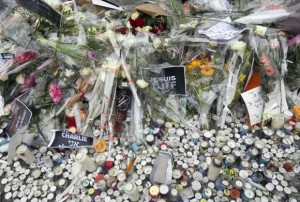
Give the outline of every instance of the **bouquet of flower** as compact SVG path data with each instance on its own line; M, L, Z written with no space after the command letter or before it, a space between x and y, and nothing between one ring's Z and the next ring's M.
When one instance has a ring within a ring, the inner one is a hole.
M250 35L250 43L252 47L256 54L257 58L256 62L259 66L260 78L262 90L264 94L265 106L264 112L266 115L271 114L278 113L281 111L287 110L287 105L285 91L284 77L287 71L287 64L286 60L288 47L287 44L287 38L285 33L280 31L268 29L266 27L256 26L254 33L254 35Z
M243 92L246 81L252 65L251 48L243 41L235 41L230 44L230 49L228 52L227 61L226 61L224 71L226 75L226 85L224 86L224 90L221 91L222 107L223 108L222 113L220 125L221 129L224 125L226 116L230 113L237 103L241 93Z
M196 47L190 46L186 54L187 58L193 56L191 60L186 64L186 70L187 82L189 94L188 100L190 104L194 106L200 116L200 126L204 128L209 128L210 126L208 115L213 103L219 95L220 90L224 79L223 66L225 58L226 48L226 44L219 44L215 42L210 44L206 43L202 43Z
M126 25L126 27L121 27L118 31L122 34L126 34L127 32L128 31L135 35L139 32L149 32L156 35L164 33L169 29L168 25L167 12L157 4L143 4L134 8L130 16Z

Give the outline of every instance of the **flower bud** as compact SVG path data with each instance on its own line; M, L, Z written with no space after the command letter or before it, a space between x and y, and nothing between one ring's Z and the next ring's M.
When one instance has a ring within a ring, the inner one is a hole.
M137 80L137 82L136 83L139 88L143 89L147 87L148 87L149 83L142 79L141 80Z
M20 75L17 75L16 80L17 83L22 85L23 84L25 83L25 79L23 75L22 74L18 74Z

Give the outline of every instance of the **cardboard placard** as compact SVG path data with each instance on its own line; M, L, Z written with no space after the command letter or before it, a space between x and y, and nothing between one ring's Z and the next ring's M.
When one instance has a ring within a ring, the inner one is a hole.
M51 22L56 25L56 27L60 28L62 23L62 15L49 5L41 0L16 0L16 3L25 8L43 17L44 17Z
M48 147L55 148L72 148L89 147L93 147L94 138L92 137L85 136L78 134L74 134L66 130L52 130L53 134L52 139L49 144Z
M12 111L13 111L13 115L10 121L7 131L8 136L12 137L19 129L25 127L23 126L27 126L30 122L32 115L32 113L27 106L18 99L16 99L13 106Z
M161 92L162 93L174 92L179 95L185 95L186 93L186 84L185 71L185 67L183 66L168 66L170 67L154 68L147 68L143 69L143 78L150 84L152 88Z

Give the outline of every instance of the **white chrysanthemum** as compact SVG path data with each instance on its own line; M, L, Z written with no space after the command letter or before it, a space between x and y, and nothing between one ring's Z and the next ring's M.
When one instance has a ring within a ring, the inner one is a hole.
M138 11L134 11L131 15L131 19L134 20L136 20L139 16L139 12Z
M241 41L236 41L231 44L231 48L232 50L243 51L245 49L246 45L246 43Z
M69 78L73 76L75 74L72 70L68 69L66 69L65 72L65 76Z
M154 48L157 49L159 48L162 42L159 38L155 37L157 38L154 38L153 43L152 43Z
M82 68L81 71L80 71L82 76L86 76L90 75L91 71L90 68L86 67L84 68Z
M267 31L267 27L260 26L256 26L256 28L254 32L256 35L263 36L265 35Z

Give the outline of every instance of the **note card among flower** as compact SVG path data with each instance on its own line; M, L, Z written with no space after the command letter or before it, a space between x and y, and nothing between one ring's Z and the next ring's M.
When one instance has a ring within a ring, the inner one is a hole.
M261 87L260 86L245 92L241 94L244 101L247 107L251 124L251 125L255 125L256 124L261 123L262 114L263 110L263 104L264 104L261 91Z
M206 30L199 30L198 32L207 36L211 39L216 40L230 40L236 37L245 30L240 30L235 28L234 26L229 23L231 23L231 19L229 17L220 22Z

